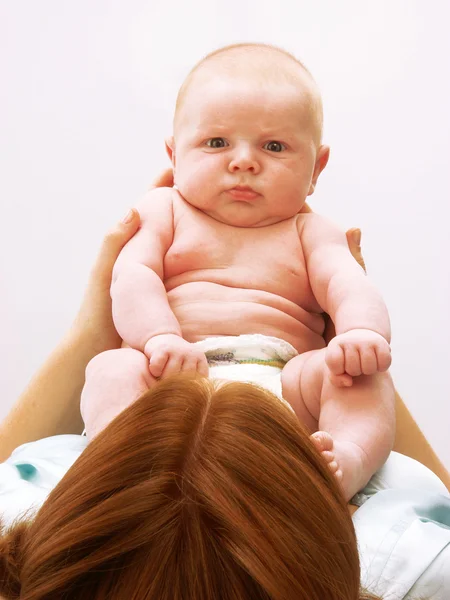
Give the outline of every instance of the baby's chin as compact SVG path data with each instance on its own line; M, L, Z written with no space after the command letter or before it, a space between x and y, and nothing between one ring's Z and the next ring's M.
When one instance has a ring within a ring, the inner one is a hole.
M297 214L273 215L266 211L261 203L256 202L238 201L223 204L222 200L219 198L215 201L208 201L208 208L202 205L196 197L192 198L189 190L184 190L174 185L174 188L185 202L191 206L207 215L216 221L233 227L248 228L255 228L268 226L285 221L292 218Z

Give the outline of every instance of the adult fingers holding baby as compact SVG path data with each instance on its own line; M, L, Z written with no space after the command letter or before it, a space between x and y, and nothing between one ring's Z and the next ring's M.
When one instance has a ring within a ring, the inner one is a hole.
M92 339L93 347L96 353L114 348L120 347L121 339L114 326L112 316L110 291L112 272L113 267L120 252L127 242L132 238L139 228L140 222L140 217L136 209L130 209L121 222L117 223L107 234L104 238L99 252L90 274L85 294L79 311L74 322L73 329L83 335L87 334Z
M150 186L149 185L148 191L158 187L173 187L174 184L173 169L169 167L157 175Z
M351 253L360 266L366 271L366 268L365 264L361 249L361 230L357 228L351 228L346 232L347 242Z
M105 236L90 275L83 301L74 323L73 329L81 335L90 337L93 343L94 355L103 351L120 347L121 339L115 328L113 323L110 290L112 275L112 270L120 252L125 245L134 235L138 231L140 224L140 216L137 210L132 208L127 213L123 220L115 225ZM148 190L160 187L173 187L173 168L168 168L157 175Z
M93 357L104 351L120 347L121 339L117 333L112 320L110 289L113 266L121 250L137 231L140 224L140 218L137 210L131 210L123 220L112 228L104 238L90 275L86 291L73 325L36 374L31 380L16 402L7 416L0 425L0 462L6 460L14 449L20 445L39 439L62 434L80 434L84 426L80 412L80 395L85 379L86 366Z

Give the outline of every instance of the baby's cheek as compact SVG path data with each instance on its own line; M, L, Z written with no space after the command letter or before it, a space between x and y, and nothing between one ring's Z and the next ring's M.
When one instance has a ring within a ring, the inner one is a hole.
M197 202L202 203L217 193L218 188L220 184L220 178L213 166L209 167L203 163L192 163L189 165L183 165L183 168L178 171L175 182L182 196L189 202L193 204Z
M286 208L290 207L295 215L302 207L306 200L309 188L309 181L303 181L299 178L292 178L280 181L277 191L278 200L284 204Z

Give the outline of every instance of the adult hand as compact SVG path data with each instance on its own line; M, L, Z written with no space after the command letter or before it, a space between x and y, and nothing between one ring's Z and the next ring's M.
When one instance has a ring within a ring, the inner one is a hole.
M138 230L140 223L140 217L136 209L131 209L120 223L114 226L104 238L99 252L90 274L85 294L80 308L72 327L72 331L83 337L91 339L92 346L96 353L120 347L121 339L114 326L112 316L112 306L110 294L113 267L120 252L124 246Z
M113 266L118 255L123 247L139 228L140 218L137 210L131 210L123 221L115 226L105 237L91 272L86 291L79 311L71 328L40 368L16 402L0 426L0 461L5 460L15 448L22 444L46 437L63 434L80 434L84 426L80 412L80 396L85 380L86 366L93 357L102 351L119 347L121 340L114 327L111 314L110 286Z
M346 232L347 242L351 253L360 266L366 271L365 263L362 255L360 243L361 243L361 230L357 228L351 228Z
M160 187L173 187L174 183L173 173L173 169L170 167L160 173L154 180L148 189L149 191L155 188Z
M131 209L123 220L119 223L105 236L96 260L90 274L86 291L79 311L72 328L74 332L83 337L88 337L92 342L92 346L96 353L120 347L121 339L114 326L112 315L112 306L110 294L113 267L120 252L125 245L139 229L140 217L137 209ZM171 187L173 183L173 172L170 167L156 177L149 190L158 187Z

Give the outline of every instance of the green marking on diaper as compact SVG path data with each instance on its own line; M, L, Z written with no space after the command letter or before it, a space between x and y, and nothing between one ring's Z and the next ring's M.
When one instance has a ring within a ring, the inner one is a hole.
M221 352L219 351L210 351L206 353L208 364L215 366L223 366L247 364L254 364L274 367L282 369L285 365L287 361L285 361L280 358L266 358L268 359L252 357L242 357L236 356L236 351Z
M15 465L22 479L29 481L30 480L37 474L37 469L32 465L28 463L22 463L24 464L19 464Z
M283 368L285 366L286 362L280 359L265 359L250 358L246 359L236 359L239 364L258 364L266 366L271 366L279 368Z

